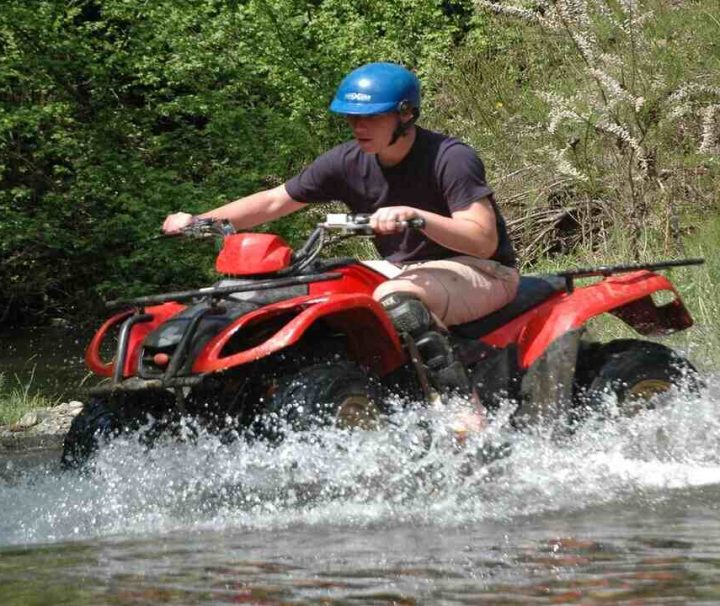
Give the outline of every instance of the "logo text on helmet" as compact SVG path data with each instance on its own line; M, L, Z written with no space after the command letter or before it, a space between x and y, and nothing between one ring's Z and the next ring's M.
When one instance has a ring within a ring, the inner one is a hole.
M371 95L365 93L355 92L345 93L345 99L349 101L371 101Z

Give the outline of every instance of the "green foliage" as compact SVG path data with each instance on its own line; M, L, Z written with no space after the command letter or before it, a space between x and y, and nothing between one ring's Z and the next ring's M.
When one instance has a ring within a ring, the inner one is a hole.
M127 0L6 0L0 13L0 169L0 323L34 321L56 313L81 313L94 308L100 298L192 285L209 279L212 252L202 247L152 240L167 213L179 210L197 212L284 180L320 152L347 136L343 122L328 115L326 107L343 73L369 60L398 60L423 73L446 61L448 49L462 40L471 14L466 0L404 0L393 3L370 0L349 3L338 0L205 0L194 2ZM303 218L282 221L278 228L292 240L307 230Z

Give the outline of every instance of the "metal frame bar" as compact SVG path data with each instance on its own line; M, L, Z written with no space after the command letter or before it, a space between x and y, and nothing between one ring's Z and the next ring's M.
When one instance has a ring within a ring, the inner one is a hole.
M609 266L602 266L594 268L582 268L574 270L563 271L553 274L565 278L566 288L567 292L571 293L574 289L574 280L579 278L596 277L602 276L605 277L616 274L625 273L641 270L653 270L704 264L705 258L688 258L690 259L674 260L651 263L644 263Z
M153 315L149 314L137 313L126 320L123 324L120 330L115 362L113 370L112 381L115 385L122 381L125 362L127 357L127 351L130 332L133 326L138 323L147 322L153 319Z
M200 384L205 378L205 374L183 377L176 377L168 380L160 379L141 379L138 377L130 377L117 384L111 383L106 383L89 388L85 393L90 396L139 391L151 389L162 390L183 387L191 387Z
M281 279L273 279L257 281L249 280L245 283L232 286L208 287L195 290L181 291L159 295L153 295L130 299L120 299L107 302L106 307L113 308L126 306L131 307L140 307L174 301L186 301L201 297L219 297L239 292L246 292L291 286L317 282L336 280L342 278L342 274L337 272L314 274Z
M212 306L207 308L199 310L192 318L174 351L163 377L166 381L175 377L185 359L188 350L192 339L193 338L202 319L207 315L211 313L222 313L226 308L219 306Z

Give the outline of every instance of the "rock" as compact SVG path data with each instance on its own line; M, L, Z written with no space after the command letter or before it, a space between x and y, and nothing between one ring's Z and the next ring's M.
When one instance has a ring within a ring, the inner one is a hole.
M39 422L38 411L36 410L25 413L18 423L17 423L11 428L13 431L17 431L29 428L35 425Z
M49 408L42 408L29 411L23 415L19 422L11 426L0 426L0 453L4 450L30 450L40 448L56 447L61 444L75 416L82 410L83 404L78 401L71 401Z

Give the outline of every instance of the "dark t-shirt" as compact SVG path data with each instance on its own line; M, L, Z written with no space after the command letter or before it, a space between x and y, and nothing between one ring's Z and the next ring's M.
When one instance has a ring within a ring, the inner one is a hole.
M409 153L397 166L385 167L380 164L376 155L363 152L354 140L335 147L319 157L299 174L286 182L286 190L294 200L302 202L326 202L334 200L342 201L355 213L372 213L382 207L404 205L450 217L452 212L468 208L471 204L484 198L489 198L495 212L499 243L492 259L509 266L515 266L515 255L507 233L505 222L496 204L492 190L485 181L484 166L473 149L456 139L417 127L416 139ZM392 262L402 264L413 262L446 258L462 254L442 246L427 237L419 230L407 230L401 233L375 236L375 243L381 256Z

